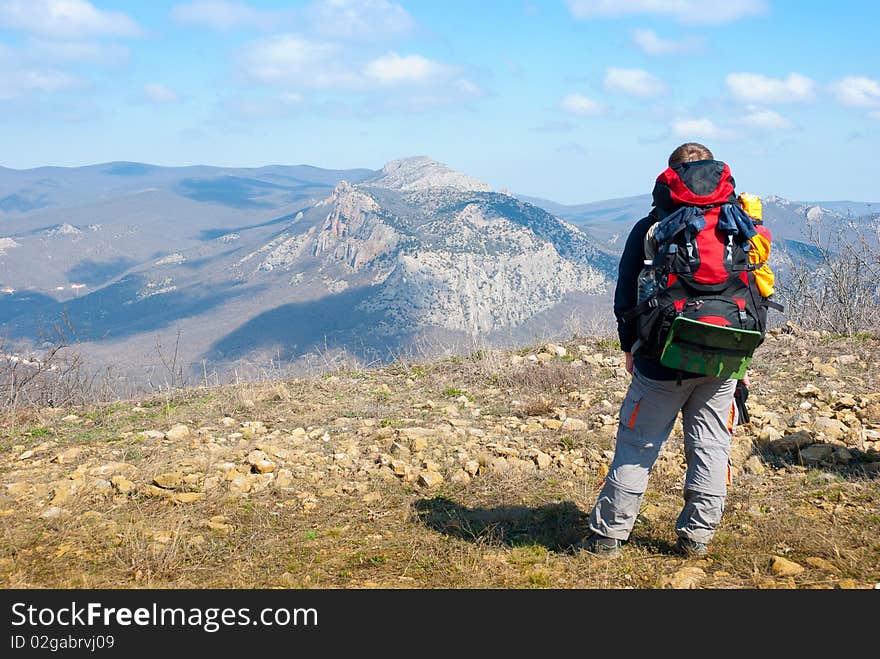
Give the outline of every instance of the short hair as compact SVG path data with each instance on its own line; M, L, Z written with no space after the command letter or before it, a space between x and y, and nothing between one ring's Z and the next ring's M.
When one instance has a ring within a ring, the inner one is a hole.
M688 142L677 147L670 155L668 161L668 165L670 168L686 162L692 162L702 160L715 160L712 152L705 146L701 144L693 142Z

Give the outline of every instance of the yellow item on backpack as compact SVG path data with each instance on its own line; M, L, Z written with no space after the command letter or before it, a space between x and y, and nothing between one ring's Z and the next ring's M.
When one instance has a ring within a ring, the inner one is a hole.
M738 199L740 205L747 214L754 220L762 223L762 201L759 196L744 192L739 194Z
M742 208L754 221L758 233L750 239L751 247L749 251L750 263L762 263L763 265L754 271L756 284L760 294L766 298L771 296L775 290L775 275L767 264L771 246L772 236L769 230L763 226L762 213L762 202L760 197L747 193L740 193L738 200Z

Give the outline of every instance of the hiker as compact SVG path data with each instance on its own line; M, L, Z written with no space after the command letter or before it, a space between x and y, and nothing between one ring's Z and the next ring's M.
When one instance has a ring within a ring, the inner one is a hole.
M706 225L710 218L718 226L693 240L702 259L699 268L713 268L712 256L720 260L728 247L720 230L722 222L752 226L747 217L733 216L730 206L736 203L733 178L727 165L714 159L712 152L700 143L685 143L675 149L668 158L668 168L658 176L653 193L653 208L650 214L636 223L628 237L620 261L613 310L618 321L618 333L631 383L621 407L614 457L589 519L590 534L575 546L601 556L612 557L620 554L621 543L628 539L639 512L651 470L681 411L687 467L683 496L685 502L675 525L677 552L689 556L705 556L723 512L730 477L729 456L732 429L737 419L734 392L737 381L734 377L708 375L665 366L648 347L641 324L650 312L637 302L637 283L644 264L650 264L659 248L658 259L670 257L675 250L662 251L653 239L667 228L656 223L682 209ZM749 271L747 251L739 252L743 270ZM747 314L742 307L738 310L741 318ZM731 324L721 317L718 325Z

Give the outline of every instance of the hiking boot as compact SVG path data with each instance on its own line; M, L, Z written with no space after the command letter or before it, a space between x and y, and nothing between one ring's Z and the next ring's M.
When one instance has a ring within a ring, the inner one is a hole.
M619 556L621 552L621 541L616 539L610 538L597 534L593 533L574 545L575 549L579 549L603 558L615 558Z
M679 537L676 543L675 548L675 552L689 558L700 557L705 557L708 553L708 547L706 544L697 542L684 537Z

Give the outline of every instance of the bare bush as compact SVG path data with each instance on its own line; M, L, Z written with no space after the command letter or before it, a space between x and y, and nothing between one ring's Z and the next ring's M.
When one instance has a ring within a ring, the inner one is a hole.
M0 409L9 416L13 424L17 411L23 408L46 407L58 407L85 403L93 399L97 374L89 374L84 367L81 356L71 351L63 341L56 342L40 351L20 351L15 349L5 337L0 343Z
M864 332L876 332L880 324L880 215L876 214L866 218L853 219L834 225L812 220L807 221L808 241L818 264L812 263L804 256L793 262L791 270L779 285L779 297L785 306L788 319L808 329L813 329L851 337Z

